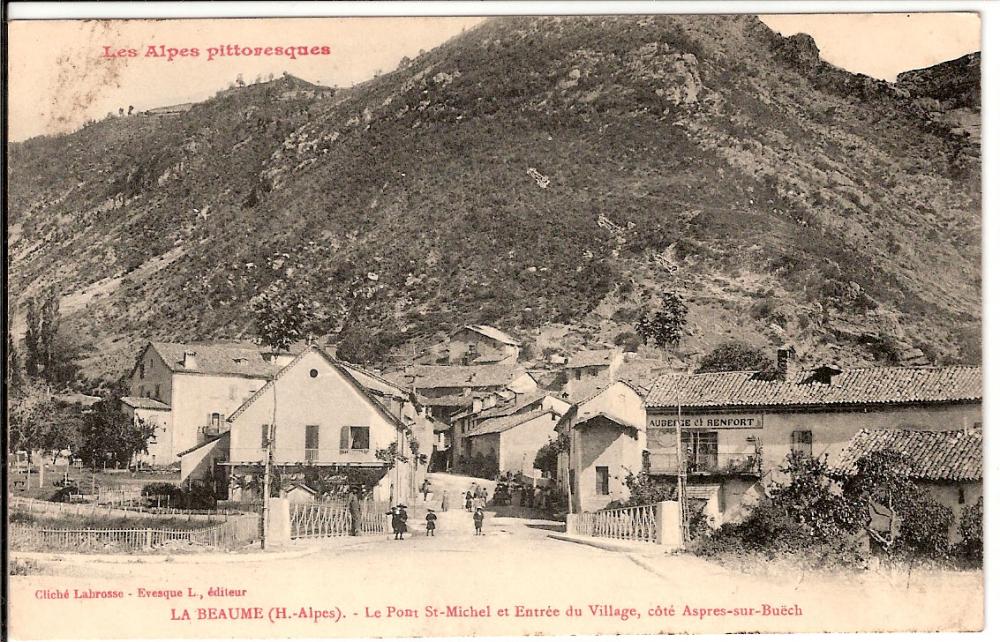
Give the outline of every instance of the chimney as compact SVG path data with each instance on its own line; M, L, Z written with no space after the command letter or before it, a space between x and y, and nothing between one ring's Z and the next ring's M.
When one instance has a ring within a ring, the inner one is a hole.
M197 367L196 353L192 351L185 351L183 355L182 366L186 369L192 369Z
M788 379L789 372L789 362L795 357L795 351L793 347L789 345L785 345L777 350L776 367L776 378L783 381Z
M825 364L814 369L811 379L813 381L827 385L831 384L833 377L842 373L842 369L837 364Z

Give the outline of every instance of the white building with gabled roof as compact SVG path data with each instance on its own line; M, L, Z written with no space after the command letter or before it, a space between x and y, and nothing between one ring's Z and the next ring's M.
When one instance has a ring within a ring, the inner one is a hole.
M129 394L121 400L121 409L130 416L152 420L158 427L147 461L162 466L178 463L181 453L218 435L224 428L226 417L264 385L277 368L265 360L256 346L236 343L215 344L150 342L140 352L128 377Z
M418 455L412 452L411 442L416 438L414 428L396 415L361 383L348 365L338 361L320 348L313 346L302 351L249 398L229 415L225 432L217 441L185 454L186 461L182 466L182 477L214 479L218 493L223 494L220 484L259 474L266 457L268 433L273 422L272 462L285 480L292 480L309 468L330 476L345 475L352 469L368 469L373 476L380 479L374 491L376 500L408 499L415 490L415 473L418 467ZM393 449L406 458L406 462L387 455ZM392 392L389 382L373 382ZM230 486L228 493L233 499L237 486ZM362 371L362 376L375 377Z

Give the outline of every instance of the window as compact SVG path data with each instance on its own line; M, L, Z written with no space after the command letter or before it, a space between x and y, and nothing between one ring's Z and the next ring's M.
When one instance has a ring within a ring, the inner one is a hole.
M965 488L959 485L958 490L958 504L966 504Z
M318 370L316 369L311 369L308 375L312 378L317 378L318 376Z
M154 398L159 399L160 399L160 384L155 384L154 393Z
M270 424L263 424L261 427L261 448L267 448L269 439L270 429Z
M606 496L610 494L609 483L610 479L609 474L609 468L606 466L599 466L595 468L596 474L596 491L597 495Z
M681 438L687 465L687 471L692 472L718 472L718 432L704 432L682 431Z
M341 428L340 452L357 451L366 451L370 448L369 431L369 426L345 426Z
M312 462L318 460L319 442L319 425L307 425L305 428L305 460L308 462Z
M809 430L796 430L792 432L791 451L800 453L805 456L812 457L812 432Z
M138 366L138 370L139 378L143 379L145 375L145 364L144 362L140 362Z
M235 400L236 398L236 385L231 384L229 387L229 399L231 400Z
M210 426L217 428L221 428L222 421L222 417L221 413L212 413L211 416Z

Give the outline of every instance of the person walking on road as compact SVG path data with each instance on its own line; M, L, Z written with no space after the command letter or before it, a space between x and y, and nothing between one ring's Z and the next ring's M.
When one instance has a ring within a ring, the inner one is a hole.
M444 490L442 495L442 499L441 508L442 512L447 512L449 508L449 500L448 491Z
M473 514L473 520L475 528L475 535L479 536L483 534L482 531L483 523L485 515L482 508L477 508Z
M436 525L436 521L437 517L433 509L434 508L430 508L425 518L426 522L426 535L430 537L434 536Z
M357 490L352 488L349 496L347 505L350 521L350 536L358 536L358 528L360 521L360 502L358 496Z
M471 490L466 492L465 497L465 508L468 512L472 510L472 506L473 494Z
M423 500L426 504L431 485L429 480L425 478L422 484L420 489L423 495Z
M391 522L395 540L403 540L407 527L406 523L408 518L405 505L399 504L393 508L386 514L391 515Z

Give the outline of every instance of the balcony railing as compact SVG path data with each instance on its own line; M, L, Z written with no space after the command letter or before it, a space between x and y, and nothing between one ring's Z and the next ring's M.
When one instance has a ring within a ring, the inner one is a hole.
M199 432L207 437L212 437L217 436L225 429L219 425L206 425L198 427Z
M685 456L686 472L690 474L719 475L748 475L759 476L761 472L761 458L759 454L752 451L735 451L729 452L721 451L716 453L694 453ZM678 458L675 452L650 452L648 456L649 474L675 475L678 473Z

